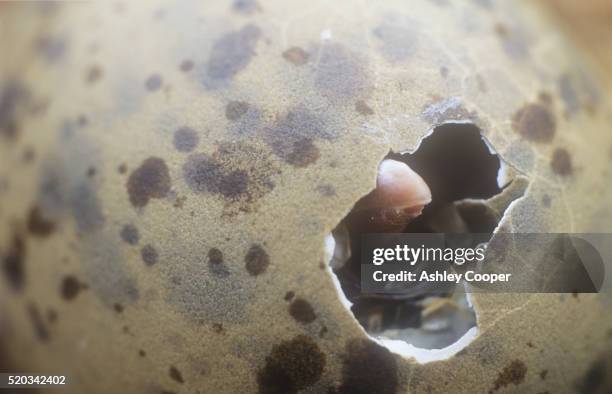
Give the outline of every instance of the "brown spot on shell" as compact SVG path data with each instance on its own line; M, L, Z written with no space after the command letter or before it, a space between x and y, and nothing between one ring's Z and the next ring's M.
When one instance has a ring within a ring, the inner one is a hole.
M324 370L326 363L326 357L314 340L304 335L300 335L291 340L281 342L280 344L274 345L270 353L266 358L266 365L258 371L257 379L260 393L282 393L291 394L311 386L319 380Z
M9 249L2 257L2 269L10 287L15 291L19 292L24 288L25 282L25 244L23 240L20 236L15 235L13 238L12 243Z
M56 226L54 222L43 215L41 211L38 207L33 207L30 211L28 218L27 225L28 231L32 234L36 236L45 237L49 235L54 231Z
M494 392L501 388L505 387L511 384L518 385L524 381L527 372L527 368L523 362L519 360L514 360L505 367L498 375L493 388L490 392Z
M223 258L223 253L217 248L211 248L208 253L208 259L209 265L211 272L220 277L227 277L230 273L227 267L225 266Z
M169 369L169 376L175 381L182 384L184 381L183 377L181 373L175 366L171 366Z
M0 88L0 134L11 139L16 137L20 129L18 118L19 118L22 108L31 100L31 93L24 83L16 80L10 80L2 85Z
M362 100L358 100L355 104L355 110L362 115L367 116L372 115L375 113L374 112L371 107L370 108L366 102Z
M305 138L293 142L291 149L284 157L286 162L296 167L305 167L317 161L320 156L320 152L318 148L311 139ZM275 147L279 148L278 143Z
M57 311L51 308L50 307L47 311L46 316L48 322L50 323L54 323L57 321L58 317Z
M307 111L302 109L295 109L290 111L283 117L279 119L275 125L266 129L264 136L266 142L272 149L275 154L286 162L296 167L305 167L317 161L320 156L319 148L314 144L314 138L319 137L325 139L333 139L333 134L327 130L326 126L323 120Z
M398 389L397 364L393 354L387 349L369 340L360 338L352 340L347 343L347 352L344 358L342 372L343 378L342 383L338 390L339 393L366 393L395 394Z
M98 81L102 77L103 73L102 69L100 66L96 65L92 65L86 70L85 75L85 81L90 84L92 84Z
M241 101L230 101L226 106L225 115L228 120L233 121L237 120L243 116L247 112L249 108L249 104L245 102Z
M61 294L63 298L67 301L71 301L77 297L79 293L84 287L78 280L75 276L70 275L65 277L62 281L61 288Z
M223 262L223 255L221 251L219 249L215 248L211 248L208 253L209 263L213 265L222 264Z
M137 227L132 224L127 224L122 227L122 228L120 232L120 236L122 240L131 245L136 245L139 241L139 232L137 228Z
M543 91L538 94L538 98L539 102L546 106L550 107L553 103L553 99L551 95L547 92Z
M136 207L142 207L146 205L151 198L164 198L170 189L171 182L167 166L162 159L155 157L151 157L142 162L140 167L133 171L128 179L127 188L131 204Z
M557 148L553 153L550 164L553 171L555 173L562 176L567 176L572 174L573 170L572 162L571 157L569 153L566 149L562 148Z
M66 41L63 37L46 35L39 38L36 43L36 48L46 61L51 62L55 62L61 59L64 55L66 51L68 46Z
M33 162L36 156L36 154L34 150L31 146L25 148L22 157L22 159L24 163L29 163Z
M145 80L145 87L147 90L152 92L157 91L161 88L163 82L161 76L158 74L154 74L150 76Z
M313 308L309 302L301 298L297 298L290 304L289 308L289 312L292 317L297 321L305 324L313 322L317 318Z
M118 313L122 313L124 309L123 305L119 303L115 303L113 306L113 309Z
M182 61L179 67L180 70L184 72L188 72L192 70L194 66L194 65L193 61L187 59L187 60Z
M191 154L183 166L183 173L186 184L195 192L216 194L224 198L227 203L234 203L242 211L249 211L254 202L273 189L272 175L279 173L275 165L269 160L269 153L257 146L243 141L241 142L222 143L211 156L201 153Z
M190 157L184 167L184 172L187 183L194 191L201 192L209 191L208 192L220 194L229 199L237 199L242 195L247 193L249 178L245 170L233 170L227 171L222 165L211 158L203 154L195 154Z
M256 276L261 274L265 272L270 264L270 260L268 254L259 244L255 244L250 247L245 257L245 265L246 269L250 275Z
M556 122L554 117L548 108L540 104L527 104L515 113L512 120L512 125L515 131L516 131L525 138L534 142L543 143L551 142L556 132Z
M326 197L331 197L336 196L336 191L334 187L330 184L324 183L326 184L321 184L316 187L317 191L322 195Z
M328 43L321 46L317 66L315 80L315 86L326 96L335 98L360 97L367 96L372 87L369 77L367 62L363 57L341 45L336 43Z
M260 29L256 25L248 24L240 30L232 32L226 34L216 41L210 54L208 62L206 66L206 73L209 78L215 81L224 81L232 78L247 66L255 52L256 45L261 35Z
M199 137L195 130L191 128L187 127L182 127L175 131L173 139L173 143L178 152L189 152L193 150L197 146L199 142Z
M176 198L173 204L173 207L178 208L183 208L186 200L187 200L187 198L186 196L182 196L180 197L176 197Z
M96 168L92 166L88 168L87 173L86 173L89 178L94 177L97 172Z
M127 171L127 165L124 163L123 163L119 165L117 169L120 174L125 174Z
M39 340L43 342L47 342L50 338L50 333L38 308L35 304L29 303L27 307L27 312L31 323L35 333Z
M259 10L260 10L259 4L254 0L234 0L232 5L232 9L236 12L240 14L246 15L250 15Z
M284 51L282 55L285 60L291 63L296 66L300 66L304 65L308 62L309 58L309 54L301 48L294 46Z
M141 257L143 261L147 266L151 266L157 263L158 259L158 253L156 249L150 244L146 244L141 250Z

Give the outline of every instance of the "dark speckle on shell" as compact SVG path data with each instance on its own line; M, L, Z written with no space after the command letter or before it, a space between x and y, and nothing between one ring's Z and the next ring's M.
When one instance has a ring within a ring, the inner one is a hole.
M162 85L162 79L160 75L158 74L153 74L145 80L145 86L147 90L152 92L160 89Z
M266 142L272 149L275 154L286 162L296 167L304 167L317 161L320 155L318 147L314 143L314 138L333 139L333 134L327 128L322 118L302 109L295 109L290 111L283 117L278 120L276 124L271 127L267 128L264 137Z
M300 66L304 65L308 62L309 58L309 54L301 48L293 46L295 47L291 47L283 52L282 55L285 60L291 63L296 66Z
M50 235L55 229L55 222L44 216L39 207L33 207L30 211L27 224L29 232L37 236L44 237Z
M197 146L199 142L199 137L195 130L191 128L187 127L182 127L174 132L173 142L176 149L180 152L189 152L193 150Z
M102 69L100 66L96 65L92 65L86 70L85 75L85 81L90 84L92 84L96 82L102 77L103 73Z
M331 197L336 196L336 191L334 187L330 184L325 183L317 186L317 190L322 196L327 197Z
M2 85L0 88L0 135L10 138L14 138L17 134L19 130L19 117L22 107L28 103L31 95L29 90L22 82L15 80L10 80Z
M61 59L64 55L67 49L67 43L65 39L61 37L57 36L43 36L38 40L37 44L37 48L39 52L43 57L43 58L49 62L55 62Z
M68 301L75 299L79 293L83 289L82 285L76 277L70 275L65 277L62 281L61 288L61 294L64 299Z
M249 206L274 188L271 176L279 172L270 160L268 152L262 151L260 147L244 142L221 143L217 150L211 155L196 153L190 155L183 166L183 176L190 189L197 193L210 193L222 197L226 203L236 203L244 210L250 210Z
M131 245L136 245L139 241L139 232L137 228L137 227L132 224L127 224L122 227L122 228L120 232L120 237L121 235L122 240Z
M248 111L249 107L248 103L241 101L230 101L226 106L225 115L228 120L234 121L240 118Z
M25 244L23 240L20 236L14 236L10 248L2 256L2 270L9 285L13 290L19 292L24 288L25 282Z
M362 56L337 43L329 43L321 45L317 67L315 81L316 87L326 96L339 99L353 97L362 97L367 95L370 91L372 87L369 77L368 65L366 59Z
M551 142L555 134L556 128L556 122L554 116L548 108L540 104L528 104L517 111L513 117L512 121L512 125L515 130L526 139L534 142L543 143Z
M511 384L516 385L520 384L525 378L527 371L527 367L522 361L518 360L514 360L506 366L503 369L498 375L491 392L493 392L505 387Z
M254 276L260 275L266 271L270 263L269 257L266 251L259 244L254 244L248 251L245 257L245 266L248 273Z
M184 379L181 373L175 366L171 366L169 370L169 374L172 379L177 382L182 384L183 382L184 384Z
M46 325L42 315L37 305L33 303L29 303L27 307L27 312L35 334L40 341L45 342L50 339L50 333Z
M184 172L187 183L194 191L201 192L208 192L220 194L229 199L236 199L247 192L248 184L248 174L243 170L227 170L221 164L204 154L200 153L190 156L184 167Z
M355 104L355 110L362 115L366 116L374 114L374 112L370 106L363 100L358 100Z
M291 340L284 341L273 347L270 353L266 358L265 366L259 371L257 377L260 393L275 393L294 394L301 390L311 386L319 380L324 370L326 363L326 356L321 351L315 341L305 335L300 335Z
M250 15L254 13L259 10L259 6L256 0L233 0L232 7L234 11L240 14L246 15Z
M567 176L572 174L573 170L571 157L569 153L566 149L562 148L557 148L553 153L550 164L553 171L557 174L563 176Z
M292 317L297 321L305 324L313 322L317 318L313 308L310 303L302 298L297 298L290 304L289 308L289 312Z
M164 198L170 189L171 182L167 166L162 159L155 157L151 157L142 162L140 167L133 171L128 180L127 186L130 202L136 207L142 207L146 205L151 198Z
M194 64L192 60L187 59L183 61L182 61L179 66L179 69L184 72L188 72L192 70L194 66Z
M339 389L339 393L365 393L396 394L398 387L397 364L395 358L388 349L377 344L367 339L359 339L350 340L347 345L347 353L344 357L344 363L342 371L343 377L342 383Z
M227 267L224 263L224 259L223 254L218 248L211 248L208 253L208 260L210 271L215 275L219 277L226 277L230 275L229 269Z
M151 266L157 263L158 259L158 253L156 249L152 245L148 244L141 249L141 257L143 261L147 266Z
M216 41L210 54L206 67L206 74L211 80L221 81L230 79L247 66L255 52L256 45L261 35L260 29L254 25L250 24L237 31L234 31L226 34Z

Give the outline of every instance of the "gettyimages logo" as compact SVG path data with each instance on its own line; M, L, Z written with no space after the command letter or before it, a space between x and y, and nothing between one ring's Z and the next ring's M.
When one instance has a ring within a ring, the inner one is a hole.
M612 234L532 234L498 233L492 237L488 234L367 234L363 236L361 255L361 293L398 294L404 296L414 296L426 294L443 294L451 291L529 293L586 293L609 292L612 288L612 279L606 276L606 266L612 259Z

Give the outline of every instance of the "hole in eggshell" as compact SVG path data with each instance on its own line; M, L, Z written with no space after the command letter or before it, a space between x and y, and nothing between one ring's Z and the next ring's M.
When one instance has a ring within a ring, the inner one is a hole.
M326 239L329 266L342 303L351 311L359 323L372 338L397 353L424 362L445 359L455 354L469 344L478 335L477 318L468 294L448 287L429 289L427 293L410 292L403 294L362 294L360 279L360 242L362 234L382 231L379 223L374 223L375 214L369 214L366 221L358 218L365 215L359 208L378 191L374 190L359 201L349 213ZM414 152L396 153L391 151L386 158L406 164L423 179L431 191L431 201L416 218L409 218L398 228L394 222L390 232L415 233L484 233L493 235L509 204L523 196L526 185L521 183L520 192L500 209L493 209L487 200L504 195L505 188L512 182L512 173L481 134L478 127L470 123L453 122L440 125L424 138ZM384 207L385 211L397 207Z

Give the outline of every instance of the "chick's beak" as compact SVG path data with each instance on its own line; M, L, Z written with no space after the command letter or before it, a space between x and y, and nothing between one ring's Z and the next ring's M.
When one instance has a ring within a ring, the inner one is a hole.
M407 216L412 218L418 216L426 205L431 202L431 192L428 186L421 176L420 176L406 164L397 160L385 159L380 165L378 171L376 189L360 201L357 207L358 210L377 210L393 212L402 212L403 216Z

